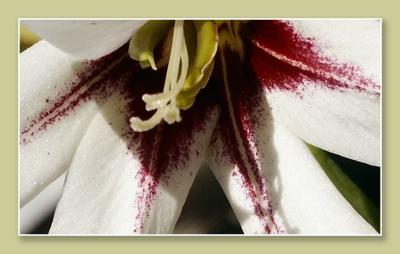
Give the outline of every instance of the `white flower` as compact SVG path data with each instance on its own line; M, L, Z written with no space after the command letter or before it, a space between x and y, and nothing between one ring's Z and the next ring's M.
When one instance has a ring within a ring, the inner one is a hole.
M29 26L44 39L20 55L20 141L20 181L21 207L28 202L67 169L67 176L62 196L58 204L50 234L107 234L168 233L172 232L195 176L202 163L207 163L222 187L245 233L354 234L376 234L375 230L356 212L330 181L303 141L337 154L373 165L380 165L380 22L373 20L322 20L256 21L247 23L243 47L237 39L236 23L231 26L222 24L219 28L219 49L215 57L213 74L206 87L199 92L193 105L189 110L173 112L176 123L170 125L162 121L148 132L134 132L130 127L130 117L150 118L141 98L143 94L159 92L165 76L164 71L142 70L136 62L129 58L125 44L145 21L29 21Z

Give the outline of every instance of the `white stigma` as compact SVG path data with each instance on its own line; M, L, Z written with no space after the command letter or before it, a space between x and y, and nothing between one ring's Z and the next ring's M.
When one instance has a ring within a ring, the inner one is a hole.
M133 130L141 132L149 130L153 128L163 120L170 124L181 121L180 111L176 104L176 97L180 91L184 83L187 76L189 64L189 59L184 34L184 20L176 20L174 27L171 51L164 86L163 92L154 94L144 94L142 99L146 104L146 111L156 110L153 116L147 120L143 120L137 117L130 117L130 125Z

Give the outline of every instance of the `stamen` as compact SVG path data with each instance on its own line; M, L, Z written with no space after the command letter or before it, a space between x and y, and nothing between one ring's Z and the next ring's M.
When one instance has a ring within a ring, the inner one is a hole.
M189 59L184 34L184 20L175 20L174 31L171 50L163 92L155 94L145 94L142 98L146 105L146 110L156 110L155 114L148 120L143 120L137 117L132 117L130 120L132 129L139 132L151 129L163 120L170 124L181 121L180 111L176 104L176 97L180 91L184 83L187 76L189 64Z

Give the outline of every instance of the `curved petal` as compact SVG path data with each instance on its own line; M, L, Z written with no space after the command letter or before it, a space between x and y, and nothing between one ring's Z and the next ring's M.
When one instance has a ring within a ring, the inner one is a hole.
M220 57L216 62L217 71L221 68L222 77L216 76L224 92L221 98L222 108L218 124L211 140L208 156L208 163L225 192L245 233L249 234L264 233L272 234L287 233L318 234L348 234L375 233L373 229L351 206L336 189L309 151L303 142L272 120L272 115L267 101L257 83L249 82L243 70L239 55L228 48L221 48Z
M97 105L95 93L102 83L109 82L109 74L115 66L114 62L118 60L120 56L119 52L92 62L77 60L54 47L45 41L41 41L21 54L20 59L20 171L20 196L21 206L33 198L48 184L54 180L68 167L77 146L89 123L97 110Z
M380 165L380 120L381 54L380 33L381 25L379 20L303 20L301 21L267 21L259 22L252 27L252 36L251 63L260 83L263 87L275 118L299 137L311 144L352 159L375 165Z
M162 77L150 71L143 77L138 76L123 89L134 89L129 92L121 91L122 96L115 96L102 108L102 112L97 115L91 123L87 132L81 142L68 172L66 183L61 199L57 207L51 230L51 234L124 234L147 233L172 233L192 183L204 158L210 137L218 116L218 110L203 98L203 104L198 104L182 115L182 122L171 125L164 123L149 131L140 133L132 131L129 126L129 118L133 115L147 114L150 112L140 112L140 108L145 109L140 96L150 87L142 82L157 84L154 76Z
M305 144L279 124L273 124L259 131L268 133L269 138L265 142L263 149L263 155L257 158L263 165L263 179L267 184L271 197L267 202L271 202L271 211L276 224L279 225L279 231L274 233L325 235L330 234L339 235L348 234L378 234L375 230L353 209L331 182L312 155ZM245 182L245 176L241 174L239 165L232 163L232 159L222 151L230 150L225 147L221 134L217 133L216 141L211 148L209 156L209 164L229 199L245 233L249 234L260 233L265 233L264 226L260 217L254 210L254 199L248 194L250 188L256 188L258 182ZM258 195L257 198L261 204L262 195ZM264 217L267 221L271 219Z
M96 105L88 103L62 120L56 125L52 125L53 118L58 116L50 113L55 111L61 94L67 94L71 84L78 80L77 74L82 68L82 63L60 51L43 40L22 53L20 57L20 128L21 132L20 159L20 199L22 206L37 195L40 191L59 176L68 166L79 140L96 109ZM62 133L67 128L68 132Z
M119 48L129 40L134 32L146 21L143 20L26 20L22 22L27 25L30 29L39 35L42 39L46 40L58 48L65 52L83 59L95 59L108 54Z

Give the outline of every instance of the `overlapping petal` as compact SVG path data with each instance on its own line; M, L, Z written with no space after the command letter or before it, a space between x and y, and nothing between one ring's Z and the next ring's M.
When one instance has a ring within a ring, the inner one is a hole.
M256 131L267 133L267 139L260 143L261 149L255 156L257 160L261 165L260 180L254 173L253 180L248 172L252 172L250 168L245 173L238 163L232 160L234 155L227 153L231 148L226 147L221 132L216 132L216 141L210 149L209 164L225 192L245 233L250 234L273 233L328 235L377 234L373 227L364 220L343 197L323 171L304 143L282 126L271 122L270 125ZM268 190L269 195L263 196L262 188Z
M217 68L221 68L222 77L218 83L222 85L223 94L221 115L216 129L213 135L209 150L208 163L225 192L245 233L253 234L258 233L341 234L363 234L376 233L372 227L353 209L331 182L302 141L275 121L262 90L258 87L256 82L248 82L252 76L240 71L243 67L237 54L229 49L221 49L221 60L217 62Z
M381 56L380 33L381 25L379 20L341 20L329 21L301 20L303 21L266 21L258 22L252 26L251 51L251 62L259 81L263 87L275 119L283 124L296 135L306 141L324 149L352 159L375 165L380 165L380 89L381 85L380 60Z
M20 162L21 206L27 202L68 168L66 184L54 218L51 234L105 234L172 233L194 178L209 147L207 162L223 188L245 233L358 234L376 234L375 230L358 214L336 189L302 141L306 141L329 151L374 165L380 165L380 60L379 21L258 21L251 25L249 55L253 72L243 64L239 54L228 48L222 49L217 56L213 77L192 108L182 114L182 122L169 125L162 123L152 130L142 133L133 132L129 126L129 117L138 116L145 120L152 113L145 111L141 96L146 93L160 91L165 73L146 70L138 73L139 65L129 58L126 47L119 48L144 21L36 21L29 24L32 29L59 48L78 57L72 57L43 41L21 55L21 158ZM82 61L78 58L97 58L111 52L115 52L95 61ZM217 106L217 99L221 106L221 115Z
M96 59L112 52L120 47L128 41L136 30L146 21L144 20L28 20L22 22L25 24L42 38L63 51L82 59Z
M71 106L82 93L78 94L73 91L74 84L79 84L85 80L79 73L89 70L89 66L62 52L45 41L41 41L20 55L20 70L21 74L20 83L20 127L21 131L20 162L20 184L21 206L31 199L49 183L54 180L67 168L81 137L97 108L96 103L86 103L67 115L65 109ZM64 118L56 125L51 124L59 118Z
M218 108L204 98L197 102L194 107L184 114L182 122L172 125L164 123L147 132L139 133L129 129L129 119L133 114L142 116L150 114L145 111L141 95L149 89L149 83L154 89L161 88L156 84L162 84L162 75L155 75L151 70L134 77L115 92L113 97L103 106L100 113L94 118L80 144L69 170L64 190L56 211L51 230L52 234L123 234L146 233L172 233L192 183L204 158L211 134L218 117Z
M121 48L111 54L94 61L81 61L62 52L45 41L41 41L20 55L20 70L22 74L20 80L20 193L22 206L31 199L49 183L54 180L68 167L77 146L88 125L98 109L98 105L103 103L113 91L113 84L125 78L138 70L134 65L125 65L129 59L125 48Z

